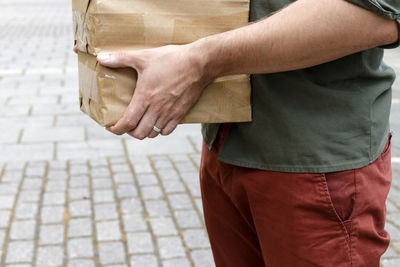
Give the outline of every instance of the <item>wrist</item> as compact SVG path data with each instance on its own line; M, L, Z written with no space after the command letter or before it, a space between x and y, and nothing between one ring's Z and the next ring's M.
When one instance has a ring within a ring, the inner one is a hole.
M222 71L218 64L218 60L216 50L216 46L212 37L207 37L198 40L192 43L188 44L189 49L193 57L201 71L204 77L209 80L212 81L221 76L222 76Z

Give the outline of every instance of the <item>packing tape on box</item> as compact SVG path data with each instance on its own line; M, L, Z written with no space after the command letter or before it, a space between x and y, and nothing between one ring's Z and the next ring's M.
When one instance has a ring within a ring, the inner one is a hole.
M224 1L223 6L229 5L221 14L209 13L213 8L202 6L206 4L215 6L215 10L221 10L222 1L204 1L200 5L198 1L186 0L180 0L173 4L169 1L161 0L133 1L122 0L116 1L86 1L73 0L73 15L76 46L80 51L95 55L106 50L115 50L122 47L133 47L141 44L143 48L160 46L170 44L184 44L192 42L200 38L237 28L245 24L248 18L248 1ZM196 7L197 14L193 15L192 7Z
M78 64L79 72L79 73L83 74L79 76L79 86L82 99L81 99L83 107L87 113L90 113L90 102L93 101L98 102L98 95L97 76L96 71L87 66L88 65L82 62L79 62Z

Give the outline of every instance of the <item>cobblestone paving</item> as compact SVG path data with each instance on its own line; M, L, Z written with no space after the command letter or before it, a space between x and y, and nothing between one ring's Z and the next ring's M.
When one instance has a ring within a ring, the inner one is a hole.
M77 100L78 87L76 56L71 52L72 44L71 8L68 0L0 0L0 213L0 266L35 266L39 267L52 266L82 267L101 266L167 267L194 266L212 267L213 263L202 214L198 177L201 138L198 125L181 125L171 136L142 141L112 135L97 125L79 111ZM393 141L393 184L387 204L388 214L387 229L392 237L392 242L382 261L383 267L400 266L400 142L395 134ZM400 90L395 90L391 120L393 129L400 133ZM387 53L386 60L400 71L400 50L394 50Z

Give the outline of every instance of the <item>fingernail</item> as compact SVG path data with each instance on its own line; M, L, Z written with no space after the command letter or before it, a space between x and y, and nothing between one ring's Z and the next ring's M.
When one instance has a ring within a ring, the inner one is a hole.
M97 57L98 60L104 62L109 62L110 60L110 54L108 54L102 53L104 54L99 54Z

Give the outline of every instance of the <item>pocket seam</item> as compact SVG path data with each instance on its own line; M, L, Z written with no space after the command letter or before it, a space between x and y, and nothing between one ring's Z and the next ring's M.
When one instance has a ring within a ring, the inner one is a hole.
M387 142L387 148L386 145L385 145L384 149L381 154L380 157L380 158L384 158L388 155L390 150L391 150L391 140L393 136L391 132L390 131L389 136Z
M322 196L327 203L329 207L329 211L328 212L335 217L335 220L338 224L344 236L346 245L347 245L348 255L350 259L350 262L352 262L351 247L351 232L348 231L345 225L345 224L352 223L352 215L354 211L354 205L352 212L348 220L342 220L338 214L333 204L333 202L330 195L329 190L327 183L325 174L323 172L320 177L320 182L322 194Z

